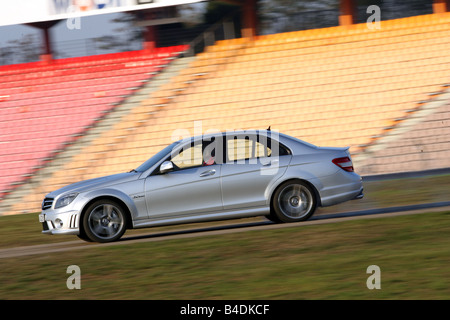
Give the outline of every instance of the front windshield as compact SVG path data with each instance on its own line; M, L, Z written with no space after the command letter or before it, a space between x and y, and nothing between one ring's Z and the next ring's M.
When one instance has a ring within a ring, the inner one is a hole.
M169 153L170 153L173 148L180 142L178 141L169 145L160 151L145 162L136 169L134 170L138 172L143 172L147 170L153 166L157 163Z

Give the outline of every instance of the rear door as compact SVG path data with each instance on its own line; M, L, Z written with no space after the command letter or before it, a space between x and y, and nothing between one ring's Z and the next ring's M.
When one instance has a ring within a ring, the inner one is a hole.
M222 196L224 209L232 209L263 206L267 204L268 195L266 192L267 187L271 182L279 179L285 172L290 161L291 157L289 150L283 146L279 146L278 141L269 139L265 136L256 134L240 134L238 135L227 135L225 142L225 162L222 166L221 176L222 178ZM273 152L279 148L279 152Z

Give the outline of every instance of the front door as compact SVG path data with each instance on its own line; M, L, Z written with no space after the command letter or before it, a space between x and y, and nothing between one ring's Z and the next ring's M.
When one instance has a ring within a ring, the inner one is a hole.
M203 158L203 150L206 148L205 143L201 142L187 144L170 156L167 160L173 161L174 170L162 174L157 172L146 178L145 184L147 208L149 214L149 218L158 218L177 217L195 215L200 213L218 211L223 208L221 196L220 180L221 170L221 165Z

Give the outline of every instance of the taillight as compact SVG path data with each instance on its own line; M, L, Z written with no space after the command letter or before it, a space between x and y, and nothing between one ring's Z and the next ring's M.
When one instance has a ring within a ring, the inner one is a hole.
M350 172L354 172L354 170L352 160L348 157L342 157L340 158L336 158L332 160L333 163L341 168L346 171Z

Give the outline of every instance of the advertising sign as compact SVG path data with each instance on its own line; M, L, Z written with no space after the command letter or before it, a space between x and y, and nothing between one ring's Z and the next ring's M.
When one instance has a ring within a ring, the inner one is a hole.
M115 13L120 12L141 10L193 3L205 1L206 0L8 0L4 0L0 2L0 26L29 23L44 21L60 20L100 14Z

